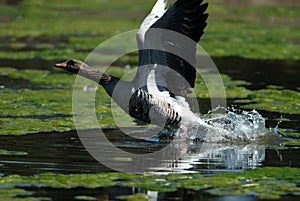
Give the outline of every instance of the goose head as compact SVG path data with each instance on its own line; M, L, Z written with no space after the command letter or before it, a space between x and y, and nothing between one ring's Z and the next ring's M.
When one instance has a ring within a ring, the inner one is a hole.
M62 69L74 74L78 74L89 79L94 81L100 84L103 84L104 82L108 82L111 80L111 76L109 74L101 72L91 67L87 64L82 61L74 59L72 59L59 63L55 64L55 67Z
M74 59L70 59L72 60L68 60L60 63L55 64L55 67L62 69L63 69L72 73L77 74L78 74L80 70L85 70L89 69L89 66L83 62L79 60Z

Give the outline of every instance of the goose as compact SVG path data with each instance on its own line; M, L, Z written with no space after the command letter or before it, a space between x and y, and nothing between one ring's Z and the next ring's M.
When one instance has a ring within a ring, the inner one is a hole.
M97 83L102 86L110 97L126 112L131 116L136 119L146 123L158 125L171 130L182 130L186 131L189 126L194 126L204 125L205 122L192 112L189 105L185 99L187 95L192 92L195 85L196 73L196 46L204 32L207 22L208 15L206 12L208 5L201 0L178 0L168 7L168 0L157 0L150 14L145 18L136 34L136 38L138 47L138 69L133 81L126 81L105 72L101 72L91 67L82 61L74 59L69 60L55 64L55 67L66 70L71 73L78 74Z

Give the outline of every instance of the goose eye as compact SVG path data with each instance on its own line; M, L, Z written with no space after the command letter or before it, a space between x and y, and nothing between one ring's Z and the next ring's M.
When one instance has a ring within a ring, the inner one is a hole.
M70 60L67 62L68 66L69 67L73 67L74 65L74 61L72 60Z

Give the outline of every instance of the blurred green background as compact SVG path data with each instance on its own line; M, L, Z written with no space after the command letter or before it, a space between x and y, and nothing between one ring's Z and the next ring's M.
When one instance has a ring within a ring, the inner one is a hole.
M93 0L86 2L76 0L72 1L40 0L29 0L27 1L2 1L0 11L1 58L42 58L49 59L69 57L79 57L83 58L88 54L83 51L93 49L100 43L110 37L123 32L138 28L143 19L151 9L155 1L139 0L110 1L102 0ZM300 47L299 48L300 23L299 16L300 10L298 1L253 0L253 1L216 0L210 1L209 11L210 15L205 36L200 44L205 48L211 56L237 56L264 59L299 59ZM27 50L33 48L32 52Z

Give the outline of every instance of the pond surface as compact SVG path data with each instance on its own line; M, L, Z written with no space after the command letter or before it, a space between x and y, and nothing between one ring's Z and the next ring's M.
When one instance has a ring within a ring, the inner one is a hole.
M146 171L157 174L176 173L200 173L204 175L212 175L223 172L240 172L250 169L264 167L300 167L300 160L298 156L300 149L280 145L294 138L299 138L300 122L300 116L298 110L287 113L279 108L272 110L264 109L257 110L265 122L266 134L255 141L209 142L190 141L186 142L178 142L177 146L184 150L180 158L176 156L167 159L159 157L155 164L151 164ZM67 174L102 173L114 171L92 157L83 145L76 131L68 132L49 132L19 136L0 136L0 145L1 149L28 153L24 155L10 155L0 154L1 176L16 174L21 175L33 175L50 172ZM300 72L298 60L289 61L285 60L258 60L235 57L214 57L213 59L220 73L227 76L231 80L224 80L225 85L232 85L232 80L239 82L238 87L234 84L232 88L241 87L245 90L249 90L252 94L244 96L237 95L227 99L227 105L237 111L251 112L255 106L246 109L243 107L255 102L255 92L262 90L273 90L272 93L278 93L284 90L290 90L295 93L299 92L299 76ZM50 197L54 200L71 199L79 195L87 195L105 200L115 200L120 195L129 195L139 192L152 195L155 200L171 200L175 198L185 199L188 197L192 200L217 200L205 191L180 189L170 193L145 191L139 188L130 188L114 186L114 187L91 189L81 188L69 190L46 188L21 188L35 192L35 197ZM24 90L29 89L37 92L44 90L52 91L63 86L40 84L40 80L34 81L33 74L45 76L43 72L49 72L48 77L67 75L64 73L55 71L52 67L56 60L34 59L0 59L1 67L11 67L15 69L9 71L16 72L24 70L31 78L15 74L11 75L4 70L0 76L0 86L6 90ZM124 134L128 133L144 135L149 128L141 126L134 126L115 129L103 129L104 133L112 144L124 151L135 154L148 154L164 148L167 143L154 141L134 139ZM0 114L0 118L7 118L11 121L23 119L52 120L59 118L71 118L70 114L60 111L63 113L32 115L34 114L14 115L4 115ZM207 98L198 98L199 109L202 114L208 114L211 106L211 100ZM257 200L252 196L224 196L216 198L220 200ZM97 135L98 131L93 129L83 131L83 135ZM107 156L114 155L113 150L105 149L102 154ZM116 66L124 66L127 60L115 61ZM115 164L126 163L127 158L119 158ZM276 105L276 98L280 98L279 95L269 103ZM96 146L103 147L105 143L100 141ZM285 135L289 133L296 133L296 136ZM281 102L282 107L290 103ZM146 156L148 160L154 160L150 156ZM62 78L58 78L58 83L62 82ZM238 113L234 113L233 117L238 117ZM237 120L234 125L242 123ZM297 104L297 99L291 102ZM133 53L130 57L137 57ZM288 196L283 199L288 200Z
M224 58L213 58L214 61L220 72L229 75L232 79L237 80L242 80L252 83L245 87L254 90L263 89L270 85L275 85L280 86L287 89L295 89L299 88L299 68L296 66L300 66L300 61L298 60L295 61L291 60L261 60L245 59L234 57L228 57Z
M217 143L192 141L183 143L182 147L186 146L185 152L180 159L166 161L162 159L156 163L157 167L149 167L149 171L157 174L176 173L200 173L204 175L210 175L222 172L237 172L260 167L300 167L300 160L298 156L300 149L277 147L290 138L281 135L287 131L299 132L300 114L288 114L262 110L258 112L264 117L268 131L264 137L252 142L221 142ZM27 153L27 155L0 155L1 172L2 176L14 174L23 175L32 175L49 172L67 174L102 173L114 171L93 158L82 144L79 137L75 131L61 133L54 132L48 133L31 134L20 136L0 136L0 145L1 149L18 151ZM298 61L291 62L265 61L248 60L236 58L214 58L215 62L219 67L220 72L225 74L236 80L243 80L248 83L244 87L250 90L258 90L266 88L271 85L279 86L284 89L299 90L297 85L299 72ZM195 200L258 200L252 196L233 196L212 197L206 192L182 189L169 193L147 191L137 188L115 187L91 189L77 188L70 190L60 190L49 188L31 188L24 187L23 189L35 192L35 197L50 197L54 200L71 199L77 196L86 195L102 200L118 200L118 195L130 195L136 193L150 194L154 200L171 200L175 198ZM127 152L138 154L145 154L157 151L166 146L166 142L157 142L135 139L125 135L123 131L127 133L142 134L146 132L148 128L141 126L135 126L116 129L103 129L104 133L114 146ZM210 107L210 99L199 99L201 113L207 113ZM23 80L14 80L13 86L34 88ZM245 104L237 102L233 99L228 99L228 105L237 109ZM84 130L85 135L97 134L98 130ZM6 85L11 81L2 77L1 84ZM295 197L284 197L284 200L295 200ZM114 154L109 150L105 150L104 155ZM272 76L268 76L271 68L273 72ZM19 66L11 62L10 66ZM104 146L99 141L98 146Z
M49 172L61 174L69 174L100 173L111 172L112 170L99 163L88 153L80 141L76 132L70 132L66 133L49 133L31 134L18 137L8 136L1 136L0 147L4 149L26 152L28 155L18 156L0 156L1 172L2 176L15 174L24 176L29 175L35 175ZM197 142L190 144L187 153L183 155L181 159L177 160L172 163L163 160L159 162L158 171L154 174L177 173L200 173L203 175L210 175L222 172L239 172L254 168L263 167L280 167L285 166L296 167L300 167L299 149L285 149L279 150L269 148L273 145L277 145L284 140L271 134L269 137L264 139L260 142L256 142L245 144L236 144L220 143L218 144ZM118 196L130 195L138 193L145 194L152 197L150 200L171 200L175 199L184 200L204 200L208 201L215 200L247 200L251 201L260 200L252 196L228 196L214 197L203 191L196 190L178 189L174 192L161 192L145 190L137 187L133 188L118 186L92 189L79 187L70 189L45 187L43 188L29 187L18 184L19 188L25 189L27 191L34 192L34 197L38 197L51 198L51 200L71 200L78 196L84 195L101 200L120 200ZM107 129L103 131L110 141L119 148L132 153L146 154L164 147L166 143L152 142L141 140L131 140L123 134L121 130L115 129ZM146 128L136 127L131 128L122 128L122 130L130 129L134 133L143 132ZM294 196L290 197L284 196L281 200L298 200ZM99 131L93 130L85 130L85 134L97 133ZM112 154L107 150L104 155ZM101 142L97 143L101 146Z
M30 175L45 172L76 173L94 173L110 171L110 169L102 165L92 157L81 143L76 132L71 132L67 133L51 133L26 135L17 138L12 136L2 136L0 144L2 148L9 150L24 151L29 154L25 156L1 156L0 164L4 165L1 169L1 175L13 174ZM245 169L266 166L277 166L288 165L294 167L300 167L300 160L297 156L300 150L296 149L287 150L272 150L267 147L278 144L284 140L274 136L270 136L264 143L261 142L242 145L236 144L195 143L189 146L189 151L178 161L176 161L174 168L162 168L163 172L179 172L177 173L191 172L212 173L222 171L240 171ZM131 140L125 137L119 137L124 135L121 130L113 130L109 129L104 132L112 142L118 147L133 153L145 154L149 152L164 147L165 143ZM142 128L129 128L134 132L142 132ZM97 130L90 130L85 133L97 133ZM104 154L110 154L109 152Z

